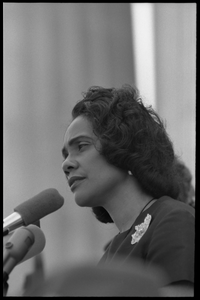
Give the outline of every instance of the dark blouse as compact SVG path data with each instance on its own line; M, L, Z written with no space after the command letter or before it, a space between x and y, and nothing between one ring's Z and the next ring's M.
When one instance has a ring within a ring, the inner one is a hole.
M118 262L119 258L121 263L126 263L133 262L137 259L141 260L145 265L147 267L157 267L167 275L167 280L164 284L169 284L178 281L186 280L187 281L194 282L194 255L195 233L195 212L194 208L184 203L166 196L159 199L139 215L130 229L115 236L108 247L100 261L99 265ZM146 231L136 243L131 244L132 236L136 231L135 227L143 223L148 214L152 217Z

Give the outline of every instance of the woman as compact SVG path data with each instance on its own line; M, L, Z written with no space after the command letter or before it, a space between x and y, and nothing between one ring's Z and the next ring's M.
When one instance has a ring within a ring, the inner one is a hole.
M99 265L107 265L114 263L126 264L135 260L142 261L147 268L154 266L160 268L166 275L166 280L163 285L163 295L182 296L193 294L194 269L194 209L186 204L176 200L179 194L179 184L175 166L175 156L172 143L167 135L164 125L156 112L150 107L145 107L136 88L126 85L119 89L96 87L91 87L80 101L75 106L72 111L72 121L65 134L62 152L64 159L62 167L75 198L77 205L85 207L91 207L98 220L105 223L114 222L120 233L114 237L100 261Z

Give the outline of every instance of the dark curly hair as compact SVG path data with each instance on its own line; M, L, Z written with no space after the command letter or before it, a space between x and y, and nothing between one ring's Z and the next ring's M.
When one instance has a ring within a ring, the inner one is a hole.
M175 177L174 166L174 160L175 156L172 143L169 138L164 125L157 113L149 106L144 105L136 87L125 85L118 89L114 88L105 88L97 86L90 87L86 93L83 93L83 99L79 101L74 107L72 111L72 118L74 119L83 114L92 124L94 133L100 140L102 147L100 152L108 162L123 170L130 171L137 180L142 188L149 194L156 198L166 195L177 198L179 192L179 188ZM104 223L113 222L110 216L103 207L95 207L92 209L98 220Z
M177 199L178 200L182 202L186 203L195 208L195 199L194 201L195 191L192 182L192 175L189 169L182 160L178 159L175 162L176 166L176 170L178 179L179 187L180 191L178 196Z

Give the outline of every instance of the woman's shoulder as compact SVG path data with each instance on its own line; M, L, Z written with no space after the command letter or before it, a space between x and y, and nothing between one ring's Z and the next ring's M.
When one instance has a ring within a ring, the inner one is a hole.
M133 231L136 226L142 222L143 225L148 215L149 224L151 229L150 232L156 228L161 228L165 227L169 228L180 228L185 227L183 228L189 227L192 231L195 224L195 209L189 205L180 201L167 196L163 196L156 201L137 218L132 229Z
M175 214L181 214L181 213L190 215L195 216L195 209L191 206L190 205L180 201L172 198L168 196L164 196L160 198L151 206L149 208L146 212L159 213L162 215Z

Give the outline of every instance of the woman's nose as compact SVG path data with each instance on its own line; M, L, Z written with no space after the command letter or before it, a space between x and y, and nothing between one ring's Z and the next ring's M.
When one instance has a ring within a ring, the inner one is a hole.
M69 156L63 161L62 166L63 172L68 176L72 170L76 169L78 166L78 164L76 160L72 159Z

